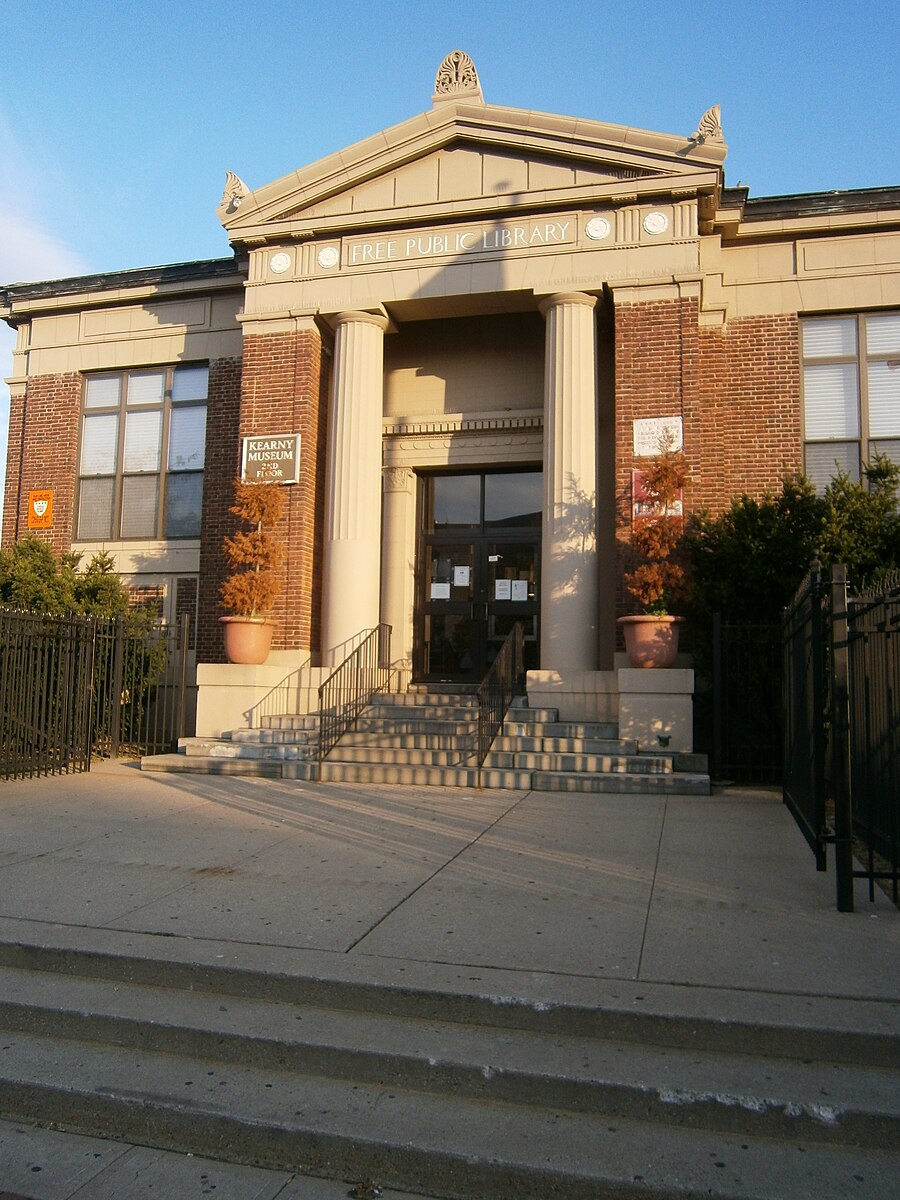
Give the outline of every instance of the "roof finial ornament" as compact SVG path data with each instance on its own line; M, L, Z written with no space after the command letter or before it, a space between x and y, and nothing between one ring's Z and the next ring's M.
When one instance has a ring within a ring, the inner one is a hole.
M226 180L225 189L219 207L224 208L229 213L236 211L242 201L249 193L249 189L240 177L226 169Z
M480 103L484 103L477 71L471 58L462 50L453 50L445 57L440 66L437 73L433 98L434 104L461 99L470 99Z
M708 142L724 143L724 139L721 121L721 105L715 105L706 111L702 116L697 129L691 136L689 140L702 144Z

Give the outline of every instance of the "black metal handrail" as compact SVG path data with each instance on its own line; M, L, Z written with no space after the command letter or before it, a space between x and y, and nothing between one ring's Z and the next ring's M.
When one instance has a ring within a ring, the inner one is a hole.
M497 735L514 696L524 694L524 628L521 622L516 622L511 630L477 690L478 708L478 736L477 753L478 787L481 787L481 773L484 762Z
M375 694L388 690L393 676L390 660L391 625L382 623L367 633L362 641L319 687L319 733L318 762L322 762L341 738L352 726Z

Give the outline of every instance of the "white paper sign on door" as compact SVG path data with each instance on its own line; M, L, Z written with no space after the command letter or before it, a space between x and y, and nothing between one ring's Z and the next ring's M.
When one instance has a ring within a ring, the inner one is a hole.
M528 601L528 580L514 580L512 583L512 589L511 599L514 601Z
M431 600L450 600L450 582L431 582Z
M453 576L453 587L468 587L470 582L470 567L467 565L463 566L455 566Z
M495 600L510 600L511 596L511 581L508 579L497 579L495 582Z

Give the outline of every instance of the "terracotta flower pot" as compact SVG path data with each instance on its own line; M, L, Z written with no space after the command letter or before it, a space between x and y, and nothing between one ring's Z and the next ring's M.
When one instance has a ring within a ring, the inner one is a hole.
M632 615L618 618L618 623L622 626L626 650L631 666L641 668L663 668L672 666L678 653L679 627L685 618L666 615Z
M264 617L256 618L237 616L222 616L219 621L223 624L224 646L226 657L230 663L250 665L258 665L264 663L270 650L275 623L271 618Z

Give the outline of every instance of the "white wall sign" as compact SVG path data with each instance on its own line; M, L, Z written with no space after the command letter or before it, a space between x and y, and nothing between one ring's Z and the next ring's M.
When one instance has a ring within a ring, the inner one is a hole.
M674 415L656 418L638 419L633 422L633 438L634 454L639 457L653 456L659 453L662 448L678 451L683 449L683 422L680 416Z

